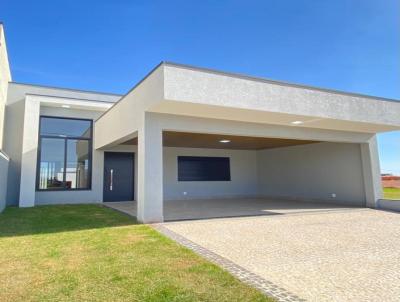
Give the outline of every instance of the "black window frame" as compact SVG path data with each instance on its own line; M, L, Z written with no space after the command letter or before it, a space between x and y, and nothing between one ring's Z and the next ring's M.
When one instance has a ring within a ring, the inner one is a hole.
M226 156L222 156L218 157L214 156L177 156L177 178L178 182L226 182L231 181L231 170L230 157ZM187 178L187 175L181 175L182 170L182 166L179 165L184 159L194 161L205 162L209 161L208 165L210 161L215 161L220 160L221 162L225 162L227 169L225 172L220 174L220 178L212 176L208 173L216 172L214 171L208 171L202 176L203 178L199 177L196 179L191 178L191 179Z
M40 115L39 120L38 143L37 161L36 172L36 191L44 192L65 191L88 191L92 190L92 180L93 140L93 120L91 119L71 117L65 117L44 115ZM88 183L87 187L83 188L69 188L65 187L40 189L40 164L41 158L42 138L59 139L64 139L64 164L63 181L65 184L67 169L67 148L68 140L84 140L88 141ZM69 120L73 120L90 121L90 137L69 136L53 135L41 135L40 131L41 131L42 118L62 119Z

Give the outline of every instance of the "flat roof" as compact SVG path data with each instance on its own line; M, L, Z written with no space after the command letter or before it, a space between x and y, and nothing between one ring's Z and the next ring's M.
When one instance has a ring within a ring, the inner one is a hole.
M325 92L343 95L366 98L385 101L396 102L400 102L400 99L394 99L358 93L349 92L326 88L282 81L273 80L268 78L251 76L233 72L227 72L214 69L195 66L187 64L176 63L169 61L162 61L157 65L139 81L125 94L120 94L90 90L78 89L71 88L37 84L17 82L15 81L9 82L12 84L46 88L55 89L78 92L100 94L104 95L117 96L121 97L121 99L133 90L151 74L162 65L204 72L227 76L242 79L255 81L290 87L302 88L305 89ZM120 100L112 103L117 104Z
M227 72L213 69L184 64L176 63L168 61L164 61L159 64L155 67L158 67L163 64L168 66L175 67L197 71L199 71L221 75L237 78L267 83L284 86L300 88L331 93L358 97L374 99L375 100L381 100L395 102L400 102L400 99L394 99L376 96L369 95L358 93L348 92L332 89L312 86L282 81L279 81L261 77L250 76L238 73L231 72ZM150 72L145 78L151 73Z
M124 94L120 94L104 92L95 91L91 90L87 90L70 88L53 86L47 85L35 84L29 83L25 83L13 81L12 81L8 83L11 84L21 85L36 87L45 88L62 90L76 92L89 93L107 95L113 96L117 96L121 97L125 95Z
M114 104L116 102L109 101L99 100L83 98L79 98L62 96L58 96L42 94L28 93L24 94L27 96L36 96L48 98L60 99L73 100L80 101L84 101L100 103Z

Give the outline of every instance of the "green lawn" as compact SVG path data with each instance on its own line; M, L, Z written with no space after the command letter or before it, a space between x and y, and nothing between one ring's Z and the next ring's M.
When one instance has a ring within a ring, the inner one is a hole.
M148 226L137 224L129 217L100 206L92 205L76 205L74 206L45 206L26 209L8 208L0 216L0 301L121 301L271 301L256 290L245 285L223 270L161 235Z
M384 198L387 199L393 199L400 200L400 188L385 188L383 189L384 193Z

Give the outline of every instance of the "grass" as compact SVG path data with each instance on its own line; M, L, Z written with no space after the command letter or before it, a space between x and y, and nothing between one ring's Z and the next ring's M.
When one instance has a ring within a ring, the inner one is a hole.
M385 199L389 199L400 200L400 188L384 188L383 190Z
M72 205L68 206L45 206L26 209L8 208L0 216L0 301L130 301L273 301L256 290L242 283L223 270L161 235L151 228L145 225L136 224L132 218L103 207L95 205Z

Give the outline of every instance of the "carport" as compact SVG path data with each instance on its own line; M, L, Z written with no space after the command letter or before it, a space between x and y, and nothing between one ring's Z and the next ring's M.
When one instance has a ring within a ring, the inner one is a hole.
M135 200L130 206L141 222L159 222L165 219L192 219L212 217L282 214L289 211L331 209L355 206L374 207L381 194L379 161L375 133L399 129L400 125L397 117L400 112L400 104L382 99L229 74L168 63L162 63L115 105L96 121L94 145L97 150L107 150L116 146L131 144L137 161Z
M363 183L363 171L360 144L323 142L319 141L243 136L163 131L163 213L164 221L212 218L275 215L316 211L329 211L353 207L364 207L366 201ZM123 211L133 216L137 216L137 202L105 203L111 207ZM137 137L122 143L126 147L130 146L133 150L137 150Z

